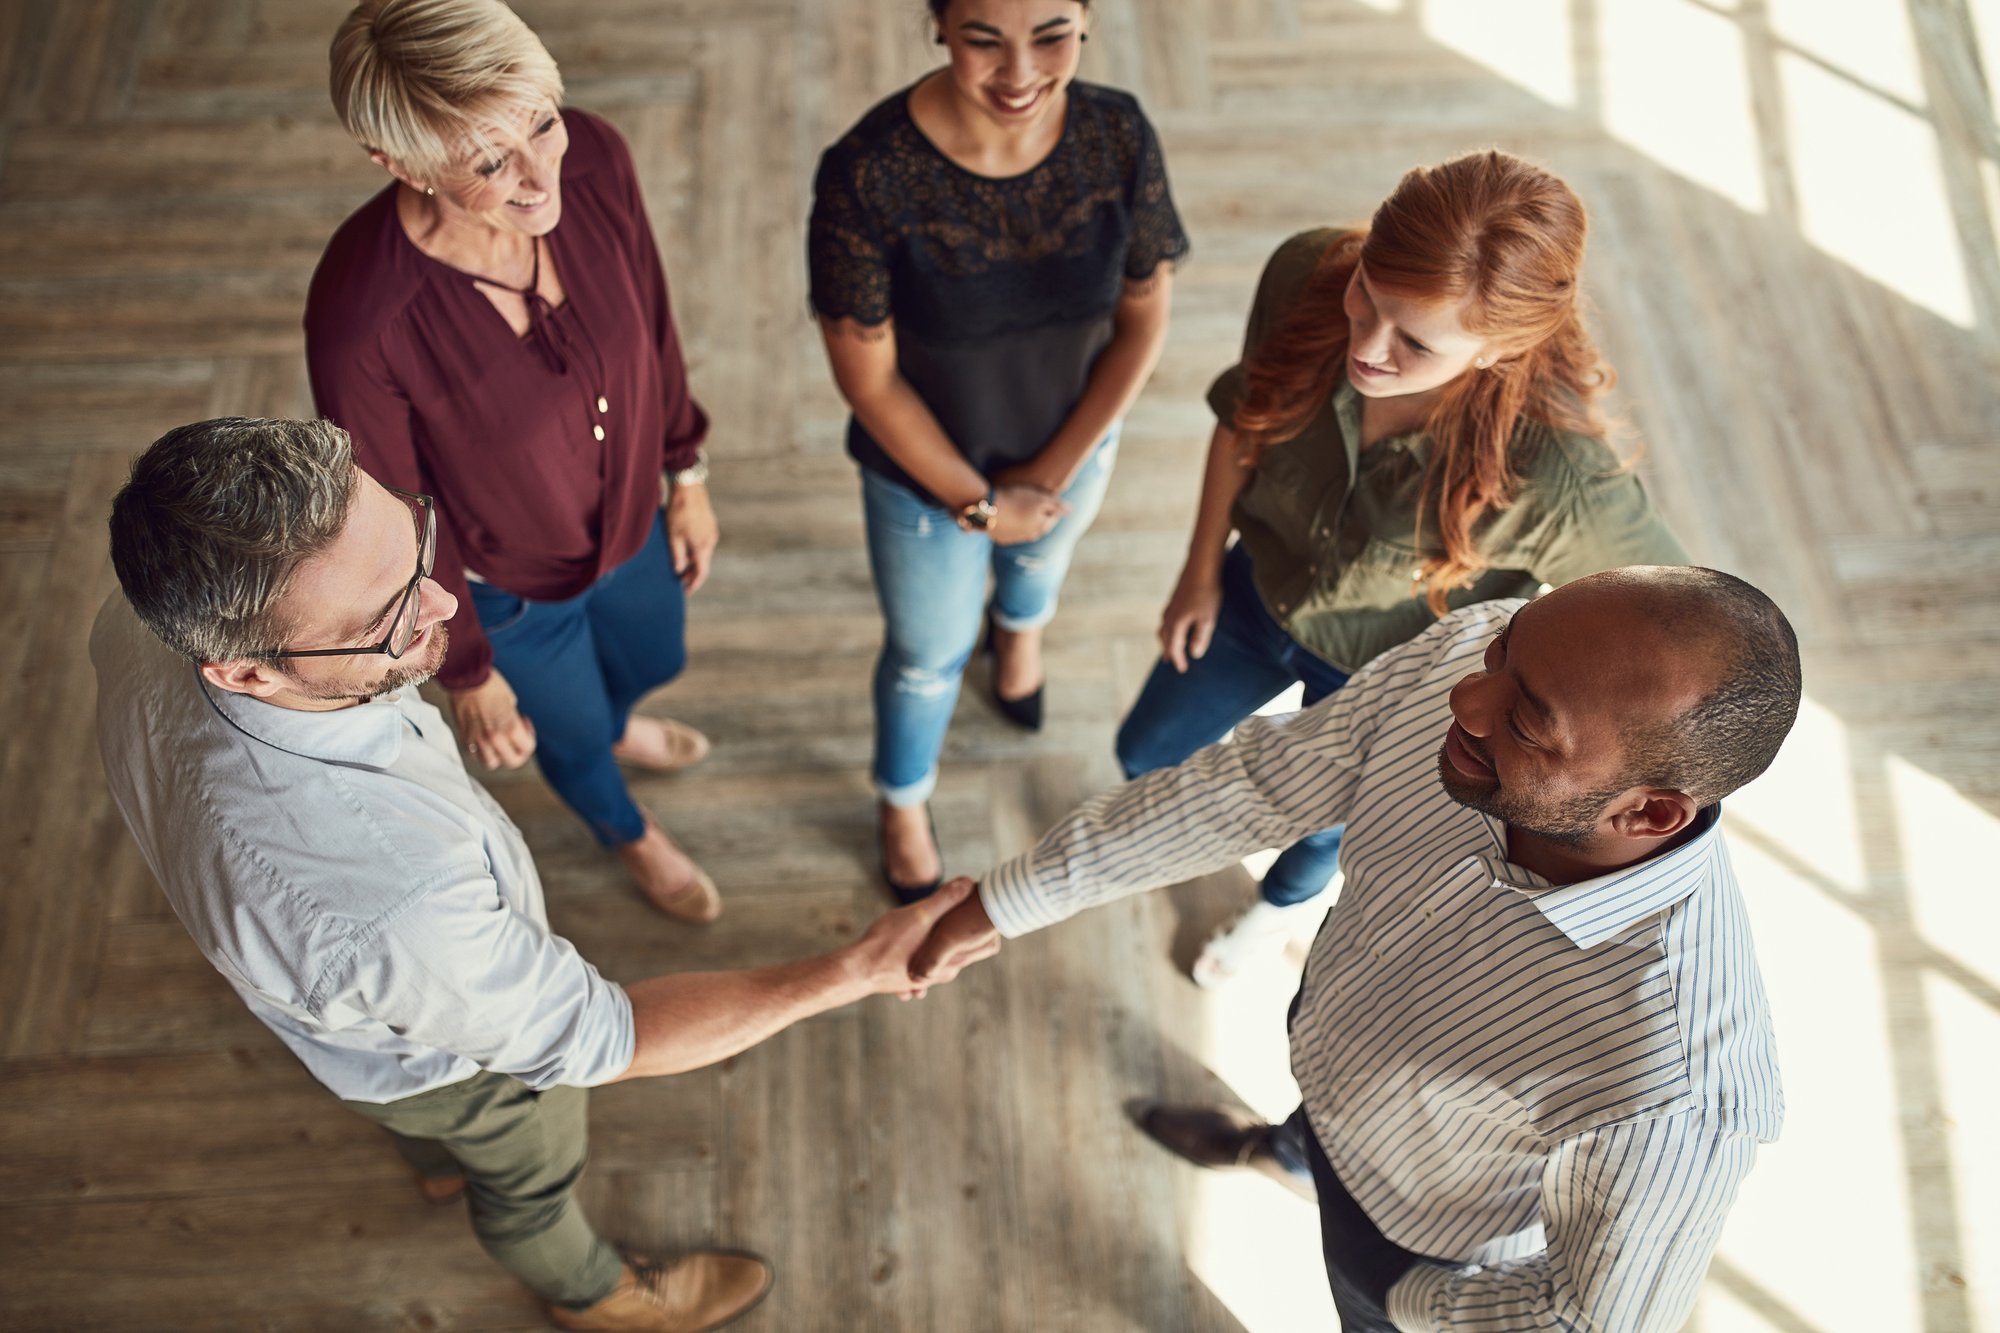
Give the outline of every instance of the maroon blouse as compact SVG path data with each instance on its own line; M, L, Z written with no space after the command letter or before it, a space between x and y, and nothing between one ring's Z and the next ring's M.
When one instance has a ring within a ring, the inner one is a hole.
M567 297L546 337L519 337L469 276L423 254L403 231L392 184L346 220L331 239L312 280L305 315L308 369L318 412L350 432L359 465L384 484L435 496L440 516L435 578L460 601L440 682L450 689L472 688L490 675L492 652L471 605L466 570L525 599L569 599L642 549L660 502L661 473L690 466L709 424L689 390L662 269L628 147L607 122L571 108L563 112L571 141L561 167L562 218L546 242Z

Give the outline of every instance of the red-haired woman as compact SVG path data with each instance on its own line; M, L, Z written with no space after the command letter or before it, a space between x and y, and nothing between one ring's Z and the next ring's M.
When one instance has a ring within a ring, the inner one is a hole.
M1581 323L1579 278L1588 222L1580 200L1558 177L1507 154L1487 151L1408 173L1364 229L1318 229L1289 238L1266 265L1248 323L1242 360L1215 381L1208 398L1217 418L1188 557L1159 629L1162 657L1120 731L1116 749L1128 777L1185 759L1296 682L1309 705L1337 689L1368 659L1419 634L1449 607L1522 595L1609 567L1687 560L1635 477L1609 449L1595 399L1613 378ZM1263 878L1261 899L1208 943L1195 967L1196 981L1214 986L1282 944L1296 909L1319 895L1335 873L1341 831L1333 828L1286 849Z

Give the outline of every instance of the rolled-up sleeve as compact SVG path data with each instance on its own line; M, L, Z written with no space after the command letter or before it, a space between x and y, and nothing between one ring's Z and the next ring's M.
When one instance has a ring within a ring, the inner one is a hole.
M559 1085L591 1086L613 1080L632 1063L635 1036L631 1005L623 988L602 976L569 941L503 902L491 878L470 878L418 894L387 923L375 947L357 953L346 1001L411 1041L459 1055L486 1070L512 1075L537 1090Z

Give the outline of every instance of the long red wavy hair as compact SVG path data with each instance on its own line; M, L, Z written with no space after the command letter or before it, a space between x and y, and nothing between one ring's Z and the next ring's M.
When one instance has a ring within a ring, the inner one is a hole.
M1326 249L1294 305L1246 359L1247 390L1235 418L1247 465L1254 466L1266 448L1296 436L1323 407L1345 374L1349 327L1342 299L1359 260L1374 288L1425 303L1466 304L1459 318L1468 331L1490 342L1497 358L1487 370L1469 369L1445 386L1426 424L1432 442L1415 537L1422 550L1425 523L1436 523L1444 552L1423 565L1429 607L1442 616L1450 589L1467 585L1484 567L1473 534L1482 517L1511 503L1520 485L1512 443L1520 418L1602 437L1608 428L1594 401L1616 378L1582 325L1580 278L1588 222L1581 201L1561 179L1510 154L1488 150L1408 172L1365 228L1345 234Z

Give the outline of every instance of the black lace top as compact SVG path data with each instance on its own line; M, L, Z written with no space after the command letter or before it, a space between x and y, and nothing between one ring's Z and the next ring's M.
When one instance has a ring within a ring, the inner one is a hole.
M908 113L909 88L878 104L820 158L808 242L812 305L820 315L874 325L894 316L899 367L967 459L988 476L1032 457L1049 441L1082 395L1091 367L1110 339L1124 280L1142 280L1190 248L1172 201L1159 144L1135 97L1117 90L1072 81L1060 140L1048 156L1028 172L1004 180L980 176L953 163L922 134ZM857 422L850 422L847 447L861 464L924 494Z

